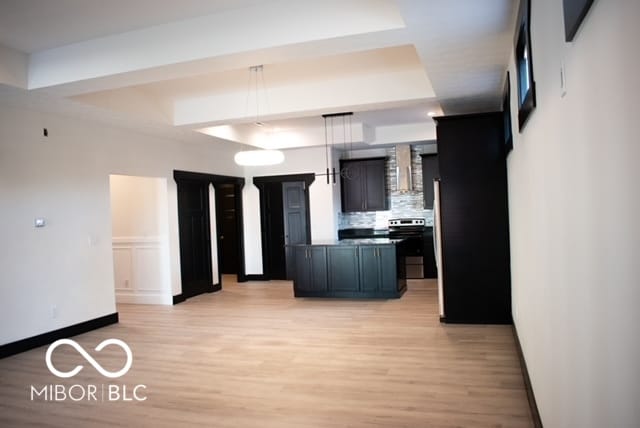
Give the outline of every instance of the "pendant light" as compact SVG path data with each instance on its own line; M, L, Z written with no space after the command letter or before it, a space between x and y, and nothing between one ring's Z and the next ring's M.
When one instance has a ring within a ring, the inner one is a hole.
M352 147L352 125L351 118L354 112L339 112L341 113L324 114L322 116L324 120L325 142L325 150L326 170L326 174L315 174L319 176L326 176L327 185L331 183L336 184L336 172L334 167L330 168L329 159L329 130L331 135L331 146L334 146L334 119L338 118L342 118L343 136L343 146L346 152L347 117L348 118L349 136L350 134L349 143L350 147ZM340 170L340 175L346 178L350 178L347 174ZM347 155L350 156L350 151Z
M241 151L235 154L234 159L235 163L242 166L261 166L278 164L283 162L285 158L283 152L279 150L258 149L258 150ZM255 94L256 105L254 125L260 127L265 127L265 123L261 121L260 114L259 87L261 83L264 94L266 107L268 107L268 103L266 87L264 75L264 65L258 65L249 67L249 78L246 102L246 116L248 116L250 96L253 90Z

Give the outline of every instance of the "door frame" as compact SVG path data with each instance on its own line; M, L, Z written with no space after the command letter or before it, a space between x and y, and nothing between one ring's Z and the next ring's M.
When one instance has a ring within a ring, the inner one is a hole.
M239 177L229 176L187 171L177 170L173 170L173 176L176 183L183 181L194 181L213 186L216 191L221 184L233 184L234 188L236 208L236 230L238 241L238 267L237 282L247 282L246 276L244 242L243 214L242 191L245 184L245 178ZM222 281L222 276L218 268L218 286L213 286L211 291L216 291L221 289ZM216 236L217 257L220 261L220 247L219 237ZM181 295L173 296L174 304L185 300ZM208 204L206 208L209 219L211 215ZM216 217L216 224L221 220ZM209 257L208 263L211 264L211 258Z
M315 180L315 173L307 173L305 174L277 175L273 176L262 176L253 178L253 184L258 188L260 204L260 216L262 248L262 261L263 271L262 275L251 275L251 280L271 280L271 274L269 268L268 259L269 255L265 243L267 239L266 209L265 184L270 183L299 182L305 182L305 187L304 191L306 207L305 213L306 215L306 227L307 243L310 243L311 237L310 206L309 187Z

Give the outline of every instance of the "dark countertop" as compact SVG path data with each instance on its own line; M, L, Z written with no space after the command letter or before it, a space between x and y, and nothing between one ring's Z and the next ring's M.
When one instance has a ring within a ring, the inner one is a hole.
M365 238L361 239L353 239L331 240L315 240L310 244L294 244L289 246L304 246L308 245L319 246L342 246L365 245L394 245L402 241L402 239L376 238Z
M389 233L388 229L361 228L347 228L338 230L338 239L358 239L367 238L365 239L374 238L387 238Z

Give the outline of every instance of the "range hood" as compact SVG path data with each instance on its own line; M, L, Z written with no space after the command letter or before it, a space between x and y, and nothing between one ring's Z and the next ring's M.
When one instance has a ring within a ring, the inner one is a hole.
M397 190L403 192L412 191L413 189L412 169L411 162L411 146L407 144L395 146L396 158L396 178Z

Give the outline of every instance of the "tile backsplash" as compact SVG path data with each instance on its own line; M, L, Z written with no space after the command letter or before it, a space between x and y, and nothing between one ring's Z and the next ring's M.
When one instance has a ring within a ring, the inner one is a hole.
M411 146L412 177L414 190L402 192L397 190L396 175L396 161L395 148L387 148L387 155L388 159L387 164L386 184L391 210L370 212L339 213L339 229L356 228L387 228L388 220L394 218L407 218L411 217L424 218L427 225L433 225L433 211L424 209L423 192L422 167L421 155L424 149L420 146Z

